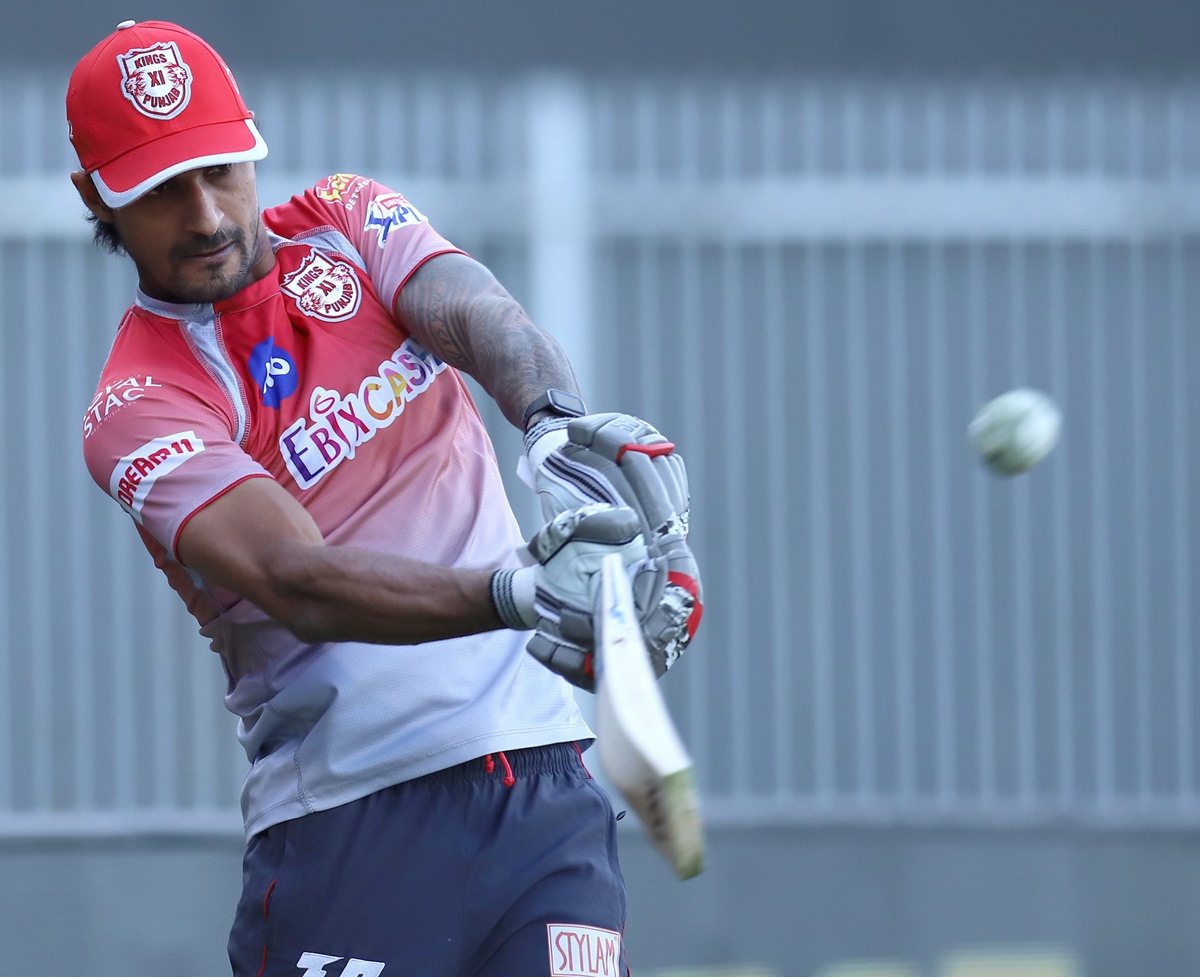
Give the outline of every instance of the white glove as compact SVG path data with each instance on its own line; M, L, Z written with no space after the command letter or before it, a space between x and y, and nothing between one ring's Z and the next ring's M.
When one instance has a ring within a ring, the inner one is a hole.
M526 456L521 476L537 492L545 519L594 500L632 507L637 512L648 550L649 565L632 580L639 619L656 674L662 676L691 642L703 611L702 589L698 567L688 544L690 501L686 467L676 448L649 423L627 414L606 413L570 419L555 417L538 422L525 436Z
M526 549L537 563L523 568L496 570L491 579L491 598L500 618L508 627L520 630L537 629L526 646L530 653L549 668L565 677L573 684L590 691L594 689L593 657L594 647L593 614L599 598L600 570L603 557L614 552L620 553L635 582L649 564L636 513L631 508L591 503L557 515L531 538Z

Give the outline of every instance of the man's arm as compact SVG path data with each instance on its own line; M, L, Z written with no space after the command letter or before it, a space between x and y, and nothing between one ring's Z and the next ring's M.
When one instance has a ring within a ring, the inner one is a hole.
M549 387L580 394L569 362L556 340L533 324L525 312L485 266L464 254L440 254L423 263L398 292L394 311L398 320L420 343L445 362L472 376L497 403L507 420L519 429L524 429L522 413L529 404Z
M306 641L346 640L407 645L503 628L489 594L491 571L450 569L377 552L342 546L326 546L309 513L272 479L254 478L244 481L193 515L181 532L177 549L182 562L210 582L244 597Z

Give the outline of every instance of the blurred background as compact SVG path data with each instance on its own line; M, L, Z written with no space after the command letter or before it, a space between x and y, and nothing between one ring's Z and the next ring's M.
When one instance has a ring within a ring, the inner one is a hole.
M444 234L490 265L539 322L569 347L592 407L640 413L679 443L693 480L693 538L707 587L705 627L663 687L696 762L709 829L710 866L698 879L678 883L629 817L621 837L631 910L625 941L640 977L1165 977L1195 974L1200 956L1200 755L1194 590L1200 448L1196 427L1200 272L1200 12L1185 0L820 0L722 5L675 1L489 4L77 2L7 9L0 50L0 564L0 942L11 972L190 977L229 972L223 947L241 883L238 790L245 763L220 700L221 671L119 511L87 478L78 444L101 364L134 285L131 265L93 249L70 183L63 96L71 65L123 19L173 19L202 34L227 57L272 149L258 171L264 207L336 171L365 172L403 191ZM1064 410L1063 443L1039 469L1013 480L988 475L967 447L966 424L983 401L1018 385L1045 389ZM530 526L533 504L513 476L519 439L485 403L515 506Z

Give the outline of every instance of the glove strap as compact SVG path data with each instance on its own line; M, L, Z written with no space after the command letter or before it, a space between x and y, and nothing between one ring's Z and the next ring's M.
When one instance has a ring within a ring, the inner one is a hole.
M492 603L500 620L509 628L515 630L531 630L537 625L537 616L534 607L535 588L534 567L524 567L517 569L506 568L495 571L490 580L489 592Z
M542 465L547 457L568 441L567 427L572 418L553 416L541 420L527 431L523 437L524 454L518 459L517 473L522 482L532 491L537 491L535 473Z

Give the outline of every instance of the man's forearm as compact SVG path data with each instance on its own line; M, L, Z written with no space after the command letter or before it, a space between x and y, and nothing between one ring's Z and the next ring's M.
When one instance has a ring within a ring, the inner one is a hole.
M394 644L412 644L479 633L502 627L489 595L490 571L456 570L349 547L296 546L296 560L282 560L272 574L267 611L307 641L353 641Z
M396 296L395 312L399 321L436 356L473 377L496 402L507 419L521 429L524 409L549 387L580 394L571 366L556 340L533 324L520 305L483 265L464 255L450 254L433 257L418 269Z

